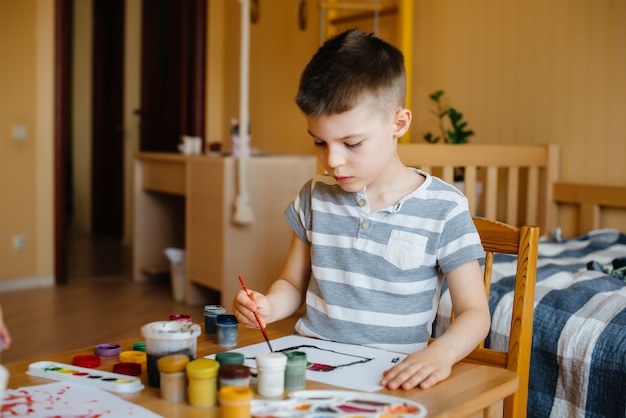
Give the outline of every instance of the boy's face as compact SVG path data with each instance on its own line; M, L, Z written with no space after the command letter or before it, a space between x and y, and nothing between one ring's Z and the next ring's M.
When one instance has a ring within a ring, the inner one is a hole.
M375 184L377 180L385 181L385 171L388 167L390 162L396 160L397 150L397 138L405 133L410 123L410 111L400 108L392 115L379 111L371 100L366 100L354 108L343 113L324 116L307 118L308 131L314 140L318 159L323 168L332 176L343 189L349 192L357 192L368 186Z

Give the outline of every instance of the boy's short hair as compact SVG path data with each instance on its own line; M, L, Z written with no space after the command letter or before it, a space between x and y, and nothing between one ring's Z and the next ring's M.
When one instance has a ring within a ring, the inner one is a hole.
M384 112L394 112L399 107L403 107L406 93L406 74L403 54L395 47L370 33L366 33L356 29L350 29L328 39L318 50L303 71L296 99L296 103L305 115L313 117L343 113L355 107L368 95L375 98L377 107Z

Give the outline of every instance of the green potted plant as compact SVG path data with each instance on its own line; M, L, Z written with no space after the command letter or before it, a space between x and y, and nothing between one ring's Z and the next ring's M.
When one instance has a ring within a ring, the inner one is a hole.
M436 117L439 130L439 135L435 135L430 132L426 133L423 137L426 142L432 143L436 143L440 142L454 144L464 144L468 143L468 138L474 135L474 131L467 129L467 122L463 120L463 115L450 105L446 99L444 90L438 90L430 95L429 98L434 104L433 113ZM455 169L455 181L461 181L463 178L463 168Z
M463 114L459 112L454 108L449 105L445 99L445 94L444 90L438 90L429 96L430 100L434 103L433 113L437 118L440 135L435 136L430 131L424 135L424 139L430 143L437 143L442 139L444 143L463 144L467 143L470 136L474 135L473 131L467 129L467 122L463 121Z

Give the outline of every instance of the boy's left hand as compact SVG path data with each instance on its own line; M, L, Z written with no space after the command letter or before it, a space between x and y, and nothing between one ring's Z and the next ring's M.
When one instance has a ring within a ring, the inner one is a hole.
M429 347L421 351L409 355L400 363L384 372L381 380L380 385L393 390L400 388L404 390L409 390L419 386L421 389L426 389L445 379L450 375L452 366L455 361L454 353L448 353L442 350Z

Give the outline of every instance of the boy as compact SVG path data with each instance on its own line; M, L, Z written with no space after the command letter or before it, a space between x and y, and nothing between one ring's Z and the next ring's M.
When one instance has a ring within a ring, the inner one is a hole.
M233 310L242 326L258 327L254 314L255 309L265 324L289 317L306 301L306 312L295 326L299 334L346 343L365 345L409 354L404 361L384 372L379 384L390 389L427 388L448 377L454 364L463 358L485 338L490 326L490 316L478 261L484 254L464 197L457 189L423 172L405 167L397 154L397 141L409 128L412 113L403 107L406 90L404 62L401 52L381 39L357 30L349 30L326 41L313 57L302 74L296 102L306 117L309 135L313 138L318 158L326 173L309 181L284 213L294 233L283 270L266 294L239 292L234 299ZM440 278L445 273L457 318L446 333L428 345L439 296Z

